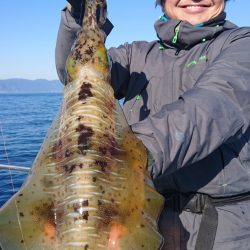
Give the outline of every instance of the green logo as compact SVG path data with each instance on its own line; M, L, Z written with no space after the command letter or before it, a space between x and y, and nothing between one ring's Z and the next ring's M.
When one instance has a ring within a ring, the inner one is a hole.
M185 67L189 68L194 65L196 65L201 61L205 61L203 60L207 61L208 59L206 55L201 55L203 56L200 56L198 60L193 60L185 65L187 66Z

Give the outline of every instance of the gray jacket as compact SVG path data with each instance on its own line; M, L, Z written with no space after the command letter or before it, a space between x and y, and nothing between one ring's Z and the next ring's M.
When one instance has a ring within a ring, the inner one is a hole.
M151 153L154 159L149 170L158 191L164 194L175 191L184 193L193 192L200 192L216 197L230 196L250 191L250 49L250 28L239 28L226 20L223 12L219 17L201 27L193 26L187 23L172 19L167 21L159 20L154 24L159 39L151 42L140 41L109 49L109 53L112 63L112 83L117 99L124 98L124 112L129 124ZM250 202L243 202L236 206L230 204L217 209L219 216L219 221L214 248L220 250L249 250L250 238ZM184 211L179 214L169 209L164 209L159 222L159 228L165 239L164 249L171 250L179 249L184 250L194 248L201 219L201 215ZM56 64L60 80L64 83L66 59L77 33L81 28L65 9L62 16L58 37L56 51ZM107 22L104 28L108 33L112 25Z
M200 192L209 194L213 196L227 196L250 191L250 52L248 48L250 43L250 28L239 28L224 19L226 14L222 13L217 19L203 27L195 27L177 20L159 20L154 24L159 40L151 42L137 42L110 49L109 53L112 61L112 83L118 99L125 97L124 106L124 113L133 130L144 143L152 154L155 162L150 167L151 175L154 179L157 189L161 192L176 190L182 192ZM63 12L61 27L59 31L56 52L56 63L59 76L62 82L64 81L65 60L80 27L69 14ZM180 30L177 37L174 29L180 24ZM177 38L177 42L173 43L173 37Z

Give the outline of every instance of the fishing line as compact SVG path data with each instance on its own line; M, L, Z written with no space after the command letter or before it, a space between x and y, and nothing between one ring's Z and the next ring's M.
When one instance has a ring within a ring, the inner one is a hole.
M10 162L7 150L6 142L4 136L2 126L1 120L0 122L0 128L1 136L3 141L4 153L6 160L8 164L9 166L10 164ZM11 170L9 168L9 174L11 182L12 189L13 195L15 192L15 190L13 178Z
M16 214L19 227L21 236L25 249L28 250L28 249L25 242L24 237L24 236L21 224L19 213L19 211L16 199L14 199L14 201L16 209ZM10 162L7 150L7 148L3 132L1 120L0 123L0 131L3 142L4 152L4 154L8 164L10 165ZM13 178L11 170L9 168L9 174L11 182L12 190L13 194L15 194L15 190Z

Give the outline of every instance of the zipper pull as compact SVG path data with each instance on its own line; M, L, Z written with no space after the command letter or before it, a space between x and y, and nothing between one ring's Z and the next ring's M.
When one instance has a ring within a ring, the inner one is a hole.
M180 25L178 25L175 29L175 34L172 40L172 43L175 44L177 43L180 30Z
M175 56L178 56L181 50L182 49L177 49L175 53Z

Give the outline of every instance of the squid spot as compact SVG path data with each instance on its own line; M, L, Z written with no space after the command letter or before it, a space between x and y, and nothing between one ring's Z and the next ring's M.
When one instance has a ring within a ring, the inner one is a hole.
M76 49L74 55L74 60L82 60L82 55L80 50Z
M80 134L78 138L78 148L83 154L83 151L89 149L91 146L89 142L89 138L93 136L94 132L93 132L92 128L88 127L84 126L86 125L80 124L76 130L78 132L80 132Z
M79 93L79 100L84 100L88 98L89 97L93 97L93 94L91 90L92 85L91 84L87 82L83 82Z
M76 167L76 165L64 165L63 168L66 174L71 174Z
M108 145L108 150L111 155L113 155L113 156L118 154L117 148L118 146L116 141L114 137L115 136L110 135L106 136L108 137L108 143L109 147Z
M107 151L107 148L105 147L99 147L99 151L104 155L106 155Z
M96 160L95 163L97 166L100 166L102 171L105 172L107 167L107 162L99 160Z
M88 46L88 47L85 51L84 53L87 55L90 55L88 56L92 57L94 53L94 49L93 46Z
M72 153L71 153L69 149L68 148L65 152L65 157L67 157L71 156Z
M82 218L86 220L88 220L89 216L89 215L88 211L84 211L82 215Z

